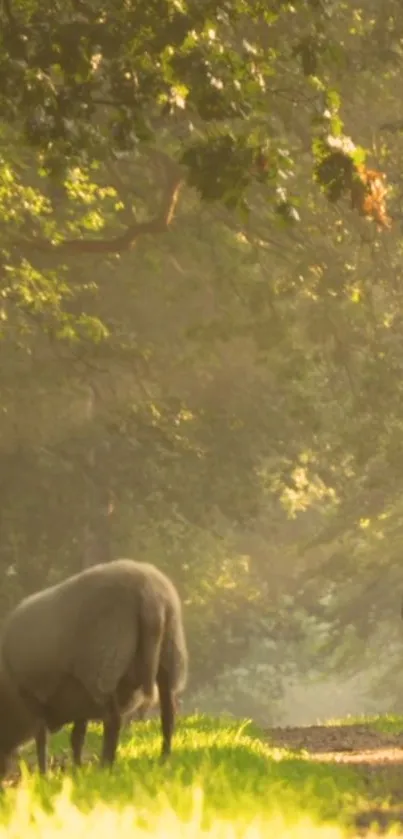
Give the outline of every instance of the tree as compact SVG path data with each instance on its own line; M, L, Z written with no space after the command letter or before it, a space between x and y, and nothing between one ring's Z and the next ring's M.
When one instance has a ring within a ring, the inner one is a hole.
M332 11L328 2L192 4L47 4L17 1L2 6L0 84L1 345L5 362L0 369L2 493L2 569L15 571L5 601L108 553L138 554L164 565L180 583L186 599L201 681L243 655L254 632L294 631L292 610L282 608L284 589L309 612L330 618L336 643L380 567L379 545L386 511L394 545L382 561L386 576L396 565L400 515L399 492L401 310L400 301L400 124L390 119L399 106L400 65L393 59L400 37L391 2L385 16L374 2L337 5ZM376 229L382 201L371 170L382 170L394 187L386 208L392 227ZM377 619L372 611L355 622L364 638ZM377 615L388 614L384 598ZM322 592L332 593L331 610Z

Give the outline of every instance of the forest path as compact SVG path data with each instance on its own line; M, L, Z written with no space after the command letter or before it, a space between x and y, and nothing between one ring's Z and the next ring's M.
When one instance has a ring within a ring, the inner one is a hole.
M271 728L266 730L267 738L271 746L289 749L293 752L304 751L304 759L322 763L350 764L352 769L358 772L365 784L367 801L373 799L374 806L357 812L355 823L358 830L364 832L374 824L380 832L384 832L392 824L401 824L403 829L403 733L386 733L375 729L369 724L333 725L318 725L302 727Z

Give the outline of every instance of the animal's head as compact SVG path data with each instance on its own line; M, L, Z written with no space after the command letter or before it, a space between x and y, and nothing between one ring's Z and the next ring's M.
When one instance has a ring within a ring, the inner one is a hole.
M10 679L0 667L0 777L4 776L8 767L20 745L34 736L37 723L36 717Z

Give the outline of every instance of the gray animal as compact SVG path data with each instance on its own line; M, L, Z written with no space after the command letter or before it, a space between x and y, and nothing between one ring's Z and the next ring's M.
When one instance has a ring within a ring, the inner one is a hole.
M182 691L187 681L188 658L180 598L172 582L153 565L119 558L109 563L93 566L55 585L24 599L6 618L0 639L0 773L5 773L8 759L18 746L34 737L36 741L39 769L46 772L46 734L72 722L71 744L74 764L79 766L88 720L103 720L102 765L112 765L115 758L122 716L132 705L136 695L141 695L146 703L153 702L155 683L158 688L162 734L162 759L170 754L175 715L176 695Z

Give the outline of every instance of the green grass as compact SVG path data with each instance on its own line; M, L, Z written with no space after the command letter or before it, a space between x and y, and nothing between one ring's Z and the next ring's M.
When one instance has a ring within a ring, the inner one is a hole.
M403 717L390 714L386 714L381 716L370 715L350 716L345 719L336 719L328 720L326 724L329 725L338 725L342 726L355 725L370 725L372 729L387 734L398 734L403 733Z
M150 721L124 731L114 771L100 771L95 760L100 748L100 729L94 726L89 733L87 743L89 763L74 776L55 770L44 780L23 770L24 778L17 789L7 788L0 798L0 837L59 839L93 837L99 839L125 838L206 839L309 839L339 839L347 832L353 813L369 804L369 792L363 776L347 765L313 763L302 755L270 747L259 730L249 723L230 720L215 720L201 715L178 720L172 757L165 766L158 765L160 734L158 721ZM68 753L68 731L52 737L52 753ZM391 718L386 718L385 726L391 725ZM32 754L32 747L25 751Z

